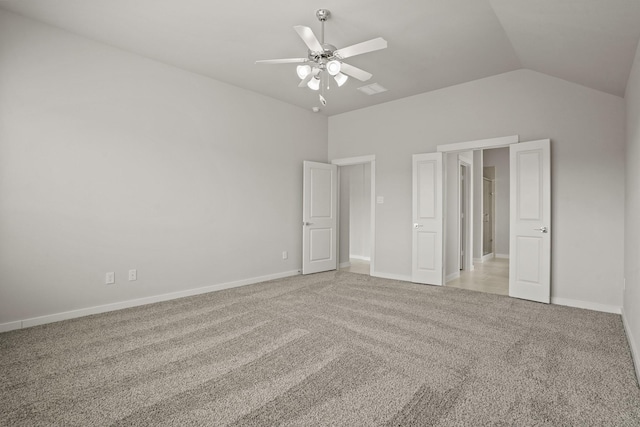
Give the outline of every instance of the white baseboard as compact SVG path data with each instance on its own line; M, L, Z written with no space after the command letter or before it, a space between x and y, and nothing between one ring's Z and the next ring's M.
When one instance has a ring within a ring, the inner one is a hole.
M496 253L495 256L495 258L505 259L509 259L509 254L500 254Z
M377 277L387 279L403 281L407 282L411 282L412 279L411 276L400 275L391 273L386 273L375 271L372 275L373 277Z
M490 254L483 255L482 257L473 259L474 263L482 263L494 258L494 254L492 253L488 253Z
M58 313L6 323L0 324L0 332L40 325L65 320L96 314L134 307L191 296L222 290L258 283L271 280L294 276L300 274L300 270L295 270L268 275L208 286L199 288L125 301Z
M19 329L23 326L21 321L13 321L15 322L11 322L0 324L0 333L9 331Z
M623 323L624 328L627 338L631 352L632 359L635 369L636 379L640 387L640 348L638 348L637 344L634 340L633 335L631 334L628 322L626 319L624 308L622 308L621 312Z
M553 304L586 309L597 311L617 314L621 314L621 307L590 302L563 298L551 297L551 303Z
M459 271L450 274L445 277L445 283L450 282L448 281L454 280L460 277L460 273Z
M350 259L360 260L370 262L370 257L368 257L357 255L350 255Z
M339 268L347 268L351 266L351 263L349 262L344 262L339 264Z

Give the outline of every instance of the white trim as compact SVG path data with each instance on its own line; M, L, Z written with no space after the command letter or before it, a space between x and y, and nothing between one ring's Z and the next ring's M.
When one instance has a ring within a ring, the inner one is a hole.
M451 152L484 149L497 148L507 146L519 142L519 135L508 136L486 139L438 145L436 150L439 152Z
M11 322L0 324L0 333L6 332L19 329L23 326L21 321L14 321L16 322Z
M490 253L485 255L484 255L480 258L474 258L474 262L483 263L489 260L495 258L494 253Z
M375 161L375 155L367 155L363 156L354 157L346 158L332 159L330 163L339 166L346 166L367 163Z
M450 274L445 277L445 283L450 282L448 281L454 280L460 277L460 273L459 271Z
M350 259L360 260L365 261L370 261L370 257L368 257L357 255L349 255Z
M4 331L8 324L13 329L25 328L70 319L144 305L207 293L227 289L298 275L300 274L300 270L294 270L285 272L262 276L198 288L131 300L97 306L48 315L23 320L0 325L0 331Z
M596 303L590 302L564 298L552 297L551 302L552 304L572 307L592 310L597 311L617 314L621 314L621 306L616 306Z
M636 379L640 387L640 349L635 342L631 333L628 321L626 319L624 308L621 308L621 312L623 323L624 329L626 334L630 349L633 363L635 368Z
M407 282L411 282L412 280L411 276L401 275L390 273L375 272L370 276L386 279L402 281Z
M473 254L473 219L474 215L473 208L473 163L470 164L458 156L458 169L457 173L458 181L458 189L457 206L458 216L457 220L458 232L458 252L460 255L463 251L468 255L464 256L465 261L465 265L461 265L461 255L457 256L458 262L458 268L462 270L473 271L473 261L469 254ZM461 203L462 186L465 186L466 217L462 218ZM467 181L463 183L461 179L461 173L462 167L467 167ZM467 232L464 243L462 241L462 222L464 222Z
M494 257L496 258L505 259L509 259L509 254L500 254L496 253Z
M340 263L339 266L340 269L345 268L347 268L351 266L351 263L349 262L342 262L344 263Z
M370 161L370 181L371 185L370 194L370 210L371 214L370 225L370 263L369 274L373 275L375 268L376 239L376 208L377 204L376 199L377 199L376 188L376 165L375 156L370 156L374 159Z

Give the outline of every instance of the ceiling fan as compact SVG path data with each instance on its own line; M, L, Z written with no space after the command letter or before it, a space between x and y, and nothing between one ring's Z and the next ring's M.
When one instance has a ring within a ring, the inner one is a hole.
M318 9L315 16L321 23L321 36L319 41L310 28L305 26L294 26L295 30L304 42L308 48L308 55L304 58L295 58L264 60L255 61L259 64L276 64L299 63L304 65L298 65L296 71L300 80L299 87L307 87L316 91L321 90L319 97L321 104L326 106L326 100L322 94L324 87L328 89L331 76L340 88L350 76L364 82L371 78L372 74L342 61L346 58L382 49L387 48L387 41L380 37L340 49L324 42L324 25L331 14L328 9Z

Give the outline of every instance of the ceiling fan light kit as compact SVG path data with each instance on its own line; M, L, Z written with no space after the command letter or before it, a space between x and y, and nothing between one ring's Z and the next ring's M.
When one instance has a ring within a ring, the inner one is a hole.
M298 65L296 69L298 77L301 79L303 79L308 76L311 72L311 67L308 65Z
M307 87L312 90L316 91L320 90L319 99L322 105L326 105L326 100L323 95L324 88L330 89L330 81L329 77L333 77L338 87L343 86L350 76L364 82L371 78L372 74L344 62L342 61L350 57L386 48L388 43L381 37L340 49L324 41L324 23L331 17L331 12L326 9L318 9L315 16L321 23L321 36L319 41L310 28L305 26L293 26L296 31L308 48L307 58L293 58L255 61L256 63L269 64L277 64L300 63L305 64L296 66L296 74L301 80L299 87Z
M313 90L316 91L320 89L320 79L316 77L312 77L307 84L308 87Z

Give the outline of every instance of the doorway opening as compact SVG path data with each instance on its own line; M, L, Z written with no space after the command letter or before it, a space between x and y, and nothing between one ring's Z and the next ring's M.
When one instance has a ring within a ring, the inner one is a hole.
M361 274L373 275L375 270L375 172L376 168L375 155L336 159L332 160L331 164L338 166L338 229L337 248L338 270Z
M551 191L551 139L520 142L518 135L439 145L436 152L416 154L412 155L412 282L442 286L460 277L460 236L450 230L458 232L459 196L447 194L453 183L458 183L458 171L454 156L472 155L472 170L473 212L482 212L482 169L493 149L506 147L508 150L494 150L495 153L504 153L507 159L506 165L510 169L505 179L501 179L496 168L495 195L496 201L494 235L494 257L504 262L506 268L507 296L545 303L551 302ZM472 226L474 262L482 257L482 216L477 214L472 216L474 225ZM500 182L507 189L503 196L508 196L505 215L501 214ZM499 221L500 217L504 219L508 229L505 239L501 239ZM507 242L501 249L500 241ZM456 274L454 279L447 274ZM452 265L458 268L451 271Z
M445 259L447 268L445 279L446 286L504 295L509 295L509 198L510 192L509 147L477 150L471 152L447 153L455 159L448 159L447 166L452 167L456 159L459 165L455 172L459 175L457 188L449 184L446 195L447 199L445 218L451 221L457 217L458 232L451 226L445 228L445 246L452 245L445 252L445 257L455 257L454 260ZM447 177L453 177L454 173L446 172Z
M339 268L343 271L364 274L370 274L371 249L371 163L339 166Z

